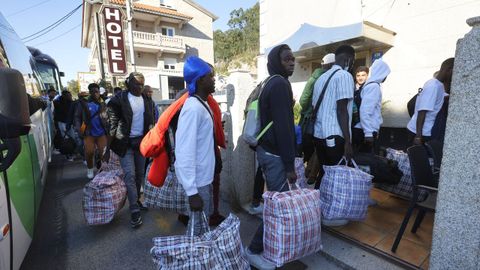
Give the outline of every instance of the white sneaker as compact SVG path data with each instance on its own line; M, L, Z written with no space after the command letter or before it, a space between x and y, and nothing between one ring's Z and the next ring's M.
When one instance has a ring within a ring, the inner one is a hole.
M61 152L56 149L55 148L52 152L52 154L57 155L61 154L59 153Z
M245 252L246 258L250 265L260 270L275 270L276 266L276 265L266 260L262 255L263 254L255 254L251 252L248 248L245 248Z
M94 177L94 170L92 169L87 169L87 178L89 179L93 179Z
M344 219L340 219L332 220L322 219L322 225L332 227L342 226L348 224L349 220Z
M263 214L264 207L263 203L260 203L259 206L255 207L252 205L250 205L248 210L249 214L254 215L259 215Z

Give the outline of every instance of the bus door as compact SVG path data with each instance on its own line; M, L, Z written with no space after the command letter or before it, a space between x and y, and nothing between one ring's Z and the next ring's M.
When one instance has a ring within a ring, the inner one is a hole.
M3 172L0 172L0 269L10 269L10 236L9 232L10 228L10 224L8 216L7 197L5 185Z

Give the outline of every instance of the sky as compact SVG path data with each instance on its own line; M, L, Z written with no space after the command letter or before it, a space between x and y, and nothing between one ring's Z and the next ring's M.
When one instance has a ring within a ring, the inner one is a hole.
M50 55L56 60L60 70L66 73L62 81L64 86L66 86L66 82L77 77L77 72L88 71L87 61L90 49L81 48L81 32L82 10L80 9L69 18L53 30L38 38L27 42L26 45L33 46ZM77 0L34 0L8 1L4 0L0 7L0 11L22 39L50 25L77 7L83 1ZM230 17L230 11L241 7L245 9L254 5L258 0L194 0L199 4L219 17L219 19L212 24L215 31L217 29L224 30L228 29L227 23Z

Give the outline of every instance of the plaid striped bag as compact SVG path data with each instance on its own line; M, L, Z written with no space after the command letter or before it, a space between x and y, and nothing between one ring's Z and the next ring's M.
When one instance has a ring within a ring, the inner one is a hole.
M156 187L151 184L148 179L145 179L144 190L144 205L150 208L155 208L172 211L177 213L182 214L188 215L189 211L189 207L188 198L185 191L183 187L179 182L174 172L169 171L166 177L164 184L160 187ZM147 176L150 168L150 164L145 175Z
M264 251L263 256L268 260L275 264L279 267L288 262L296 260L318 251L322 248L321 241L321 210L318 190L304 189L297 188L286 192L274 192L268 191L263 194L264 202Z
M323 218L329 220L343 219L354 220L364 220L366 217L368 205L369 193L373 176L361 171L353 160L354 168L339 164L346 160L343 158L338 165L332 166L323 166L325 172L320 187L320 196Z
M386 158L394 160L398 162L398 168L402 171L403 175L399 183L395 185L391 185L382 183L380 184L376 184L376 187L388 192L392 193L407 199L411 199L413 192L413 184L409 159L408 154L402 151L390 148L386 148ZM423 201L429 193L425 190L419 189L419 201Z
M205 214L203 214L203 220L208 231L200 236L193 236L193 230L186 231L188 235L176 236L166 236L153 238L153 247L150 252L157 269L165 269L174 270L178 269L203 270L225 270L242 270L250 269L250 265L245 258L244 250L242 244L239 231L240 221L235 215L231 214L216 228L210 232Z
M88 225L99 225L106 224L112 221L115 215L125 204L127 190L124 182L122 178L124 175L117 170L115 171L103 171L96 175L95 178L86 185L83 190L84 194L83 201L83 212Z

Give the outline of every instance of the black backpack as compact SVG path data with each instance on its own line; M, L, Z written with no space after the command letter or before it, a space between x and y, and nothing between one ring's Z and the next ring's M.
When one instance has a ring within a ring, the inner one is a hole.
M407 109L410 117L414 117L413 116L415 112L416 101L418 96L421 92L423 89L424 88L419 88L418 91L418 93L413 96L408 102L407 105Z
M62 138L59 149L60 153L64 155L71 155L75 153L76 145L75 140L66 135L66 136Z
M362 169L366 167L368 168L366 172L373 176L374 176L372 182L377 183L381 183L390 184L394 185L399 183L403 175L402 171L398 167L398 162L387 158L370 153L358 153L354 155L354 159L358 166Z

